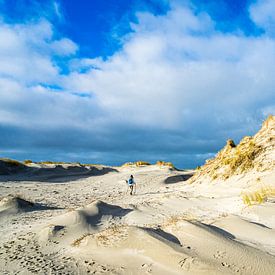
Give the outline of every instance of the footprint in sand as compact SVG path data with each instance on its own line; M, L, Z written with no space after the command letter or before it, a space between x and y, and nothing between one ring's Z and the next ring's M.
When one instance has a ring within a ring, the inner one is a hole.
M220 264L224 267L226 267L232 270L232 271L237 273L240 272L240 267L239 269L236 265L227 263L228 262L223 262Z
M226 252L224 251L218 251L212 256L216 259L221 259L225 257L226 256Z
M178 262L180 263L178 263L180 267L186 270L189 270L190 268L190 262L194 259L192 258L185 258L182 260Z
M207 270L207 265L202 262L197 258L190 257L186 257L188 258L185 258L178 263L181 268L187 271L189 271L191 269L195 270L199 270L204 271L202 270Z
M152 264L148 264L144 263L144 265L143 263L141 267L144 269L146 269L146 273L152 273Z

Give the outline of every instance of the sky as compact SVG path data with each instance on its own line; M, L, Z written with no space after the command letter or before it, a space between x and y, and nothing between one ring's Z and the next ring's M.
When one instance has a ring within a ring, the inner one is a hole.
M243 136L256 134L267 115L275 113L275 2L271 0L205 0L103 0L0 0L0 156L21 160L28 159L35 161L50 160L119 165L125 162L141 160L152 162L159 160L170 161L180 168L191 168L202 164L217 153L230 137L238 143Z

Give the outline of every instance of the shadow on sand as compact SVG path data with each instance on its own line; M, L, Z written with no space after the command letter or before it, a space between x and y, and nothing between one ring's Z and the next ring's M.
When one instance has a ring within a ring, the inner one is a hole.
M227 231L216 226L210 224L200 223L207 228L208 228L217 233L221 235L226 238L233 240L235 239L235 236Z
M98 226L102 224L102 218L108 216L113 218L111 219L122 217L133 211L133 209L127 208L123 208L119 206L106 203L102 201L97 201L92 205L96 206L97 212L96 214L91 214L89 213L89 209L87 210L84 208L80 210L77 211L82 214L87 223L94 226Z
M39 211L56 210L65 209L63 208L62 208L41 203L36 203L26 200L25 199L18 196L8 196L3 199L2 200L2 206L0 210L0 219L4 217L20 213L25 213Z
M153 228L141 227L150 234L156 237L158 236L171 242L178 245L181 245L181 243L177 237L167 232L166 232L159 228L155 229Z
M165 179L164 183L167 184L172 184L177 183L182 181L186 181L193 176L193 173L188 173L190 174L185 174L173 176L171 176Z

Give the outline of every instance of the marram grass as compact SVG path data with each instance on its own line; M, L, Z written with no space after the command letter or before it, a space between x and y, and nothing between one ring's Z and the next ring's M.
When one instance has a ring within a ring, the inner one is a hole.
M267 199L271 197L275 197L275 188L273 187L263 187L259 189L254 191L248 192L243 192L242 195L242 199L244 204L249 206L257 204L260 204L267 201Z

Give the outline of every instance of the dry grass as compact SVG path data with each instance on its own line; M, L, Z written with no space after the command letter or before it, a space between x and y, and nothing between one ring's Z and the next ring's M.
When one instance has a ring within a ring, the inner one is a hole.
M217 155L214 159L209 159L203 167L197 169L197 175L205 174L209 175L212 180L219 179L225 180L234 175L238 175L248 171L253 168L255 165L254 161L259 154L260 154L262 150L261 146L257 145L252 137L244 137L240 143L236 146L233 140L228 140L226 145ZM193 179L195 182L196 176Z
M139 161L135 162L135 165L138 166L145 166L152 165L148 162L142 161Z
M275 116L269 116L267 120L263 124L261 130L253 137L248 136L243 138L237 146L233 140L228 140L226 146L212 159L207 160L203 166L197 169L193 177L189 181L190 184L197 181L202 182L204 178L208 180L225 180L234 175L242 175L252 170L255 170L261 172L269 170L270 171L275 165L275 160L268 160L269 156L274 148L274 136L273 132L275 128Z
M194 221L198 219L191 213L184 213L181 215L173 215L169 217L165 223L165 226L170 225L174 225L181 221Z
M122 165L122 167L133 166L138 166L136 167L145 166L151 165L151 163L144 161L138 161L134 162L128 162ZM166 166L171 168L175 168L175 166L170 162L160 161L160 160L156 162L156 165L161 166Z
M152 165L148 162L144 161L137 161L135 162L128 162L122 165L122 167L135 166L137 167L144 166Z
M271 197L275 197L275 188L273 187L263 187L259 189L254 191L243 193L242 192L242 197L243 203L249 206L256 204L260 204L266 201L267 201L267 199Z
M261 147L256 145L253 139L248 140L248 138L246 138L237 146L232 155L230 154L221 159L221 164L229 166L231 174L240 173L244 172L252 168L253 168L254 164L253 161L257 156L261 150Z
M79 238L73 241L73 243L71 245L75 247L80 245L81 243L86 237L94 235L90 233L86 233Z
M128 162L126 163L125 163L121 165L123 167L132 166L135 164L132 162Z
M175 167L172 162L169 162L161 161L160 160L156 162L156 165L161 166L166 166L171 168L175 168Z
M69 162L64 162L50 161L40 161L42 162L37 162L37 164L54 164L58 165L65 164L73 164Z
M79 246L84 239L88 237L91 237L96 240L97 244L101 246L108 246L109 243L113 241L111 240L119 240L123 239L127 237L127 232L126 234L127 228L127 226L123 225L114 225L100 232L96 233L87 233L83 235L79 238L73 241L72 246Z

